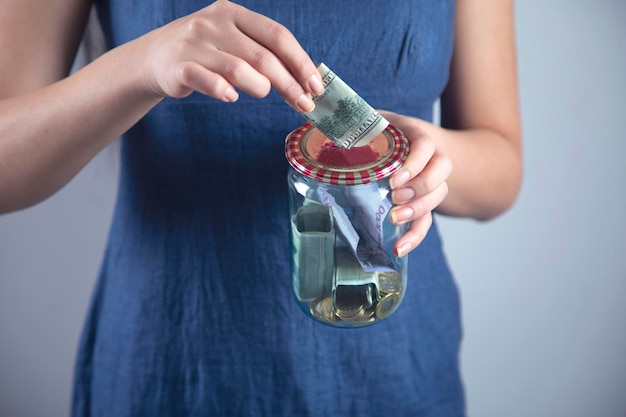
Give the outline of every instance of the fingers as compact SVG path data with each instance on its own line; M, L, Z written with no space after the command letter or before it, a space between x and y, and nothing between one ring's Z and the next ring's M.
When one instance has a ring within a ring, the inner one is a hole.
M182 19L172 29L180 31L179 42L170 47L170 54L181 63L177 71L182 88L178 91L176 87L169 86L168 94L177 93L182 96L188 87L224 101L233 101L236 97L234 87L256 97L265 97L273 86L293 108L299 111L311 111L314 105L310 95L324 92L320 76L314 64L292 34L282 25L264 16L227 1L218 1L195 14Z
M404 256L417 247L425 237L432 224L432 214L430 212L416 220L411 224L407 232L398 240L394 246L394 253L396 257L400 257Z
M184 87L174 94L179 97L186 96L194 90L221 100L227 102L235 102L238 98L238 94L234 87L225 79L216 73L209 71L204 67L197 63L193 62L182 62L179 69L181 82Z
M395 244L394 249L397 256L403 256L418 246L425 237L432 223L432 212L446 197L448 193L448 187L447 180L452 170L452 161L437 148L436 142L422 131L416 123L411 123L413 119L406 117L401 117L385 112L384 116L401 128L410 140L410 152L402 168L389 179L392 190L391 198L395 205L390 212L390 221L397 225L410 223L408 230Z
M432 211L444 200L448 192L447 182L443 182L442 184L430 193L422 197L411 200L406 204L394 207L390 213L390 218L393 223L399 225L411 222L408 231L398 240L394 246L395 253L398 257L403 256L418 246L425 237L432 223Z
M189 70L193 70L194 78L183 78L182 82L189 87L204 94L226 101L235 101L238 97L234 86L254 97L262 98L270 92L271 82L242 59L224 52L211 50L201 56L195 61L189 61L184 64Z
M237 14L235 23L240 30L265 48L254 50L248 60L254 68L267 75L276 89L292 104L309 101L312 109L312 103L309 94L321 94L324 90L320 77L315 65L290 31L280 24L258 13L248 11Z
M446 182L442 182L438 187L431 192L418 198L414 198L401 205L398 205L393 208L390 213L390 218L393 223L398 225L410 222L429 213L437 207L445 198L448 192L448 187Z
M228 51L233 56L240 57L239 62L234 63L230 66L231 72L217 70L224 78L252 96L260 98L268 94L270 87L274 87L279 94L284 97L288 104L298 111L310 111L315 107L311 96L313 92L306 89L310 81L297 79L286 65L285 58L281 58L272 51L257 43L247 40L231 47ZM315 78L314 73L309 73L306 78ZM317 71L313 66L313 71ZM239 77L234 76L239 73Z
M410 204L420 200L422 197L426 197L435 192L446 182L452 170L452 165L450 159L441 153L437 151L432 156L424 168L414 174L410 174L412 179L402 183L396 180L394 185L392 185L392 199L395 204ZM412 168L405 168L410 172ZM438 205L441 201L436 202ZM409 164L405 163L405 167Z

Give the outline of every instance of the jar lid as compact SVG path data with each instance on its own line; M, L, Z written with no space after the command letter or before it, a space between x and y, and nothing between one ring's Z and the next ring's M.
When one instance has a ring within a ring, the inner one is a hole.
M321 182L340 185L347 185L364 184L382 179L391 175L401 167L409 153L409 142L402 132L390 124L385 130L366 145L348 149L339 147L308 122L289 134L286 139L285 154L290 165L298 172L305 176Z

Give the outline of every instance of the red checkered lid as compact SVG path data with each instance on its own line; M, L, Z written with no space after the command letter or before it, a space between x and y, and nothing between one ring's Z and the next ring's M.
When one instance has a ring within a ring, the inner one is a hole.
M342 185L364 184L386 178L398 170L404 162L409 152L409 142L402 132L390 124L384 131L365 146L355 147L348 149L339 147L308 122L286 136L285 155L290 165L298 172L307 177L326 183Z

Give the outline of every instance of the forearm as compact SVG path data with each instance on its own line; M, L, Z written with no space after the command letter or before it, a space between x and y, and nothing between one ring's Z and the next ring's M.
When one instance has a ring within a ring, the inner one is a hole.
M481 220L488 220L506 211L514 202L520 190L522 179L522 159L521 150L516 147L517 142L492 129L482 128L459 130L446 129L424 121L419 121L420 127L436 141L438 147L451 159L453 168L448 180L448 195L435 211L442 214L459 217L470 217Z
M293 107L302 111L310 111L314 105L310 95L323 92L322 82L314 64L292 34L283 26L262 15L230 2L213 2L201 10L171 22L111 51L74 75L42 89L20 95L23 89L14 90L0 87L0 97L10 95L14 97L0 102L0 213L29 206L47 197L65 184L97 153L135 123L163 97L183 98L195 91L226 102L237 101L237 89L259 98L266 96L272 86ZM37 79L35 85L44 85L50 82L48 77L37 77L31 63L22 73L17 65L7 66L0 58L0 75L9 82L25 79L25 85L33 85L31 78ZM56 63L57 75L67 63L49 50L49 46L70 50L40 38L24 37L19 44L21 51L37 46L39 54ZM66 4L62 7L47 9L36 16L43 22L55 20L56 26L48 32L49 36L66 27L65 13L71 5L68 0L56 0ZM0 51L16 49L0 42ZM0 34L12 32L0 25ZM14 20L4 18L5 25ZM10 62L7 55L0 55Z
M144 88L140 67L138 51L131 46L125 46L109 52L74 75L41 89L22 95L0 101L0 213L21 209L43 200L66 184L90 159L134 124L159 101L160 97Z

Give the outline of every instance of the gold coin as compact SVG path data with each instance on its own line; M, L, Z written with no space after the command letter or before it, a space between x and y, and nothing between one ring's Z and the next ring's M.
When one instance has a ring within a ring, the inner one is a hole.
M374 308L370 308L372 309L365 310L358 315L352 319L350 320L353 324L360 325L364 325L372 322L376 320L375 312Z
M392 294L388 294L383 297L378 303L376 307L376 317L380 319L384 319L392 313L397 305L399 298L397 294L393 293Z
M382 294L389 294L394 293L399 294L402 290L402 285L399 274L396 272L389 273L387 272L379 273L379 289Z
M315 318L320 321L334 323L341 321L336 315L333 308L332 301L332 297L324 297L326 298L321 298L311 303L310 310L311 315Z
M348 320L351 321L363 314L365 310L364 310L362 306L358 307L360 308L352 309L342 309L336 308L335 313L338 317L344 320Z

